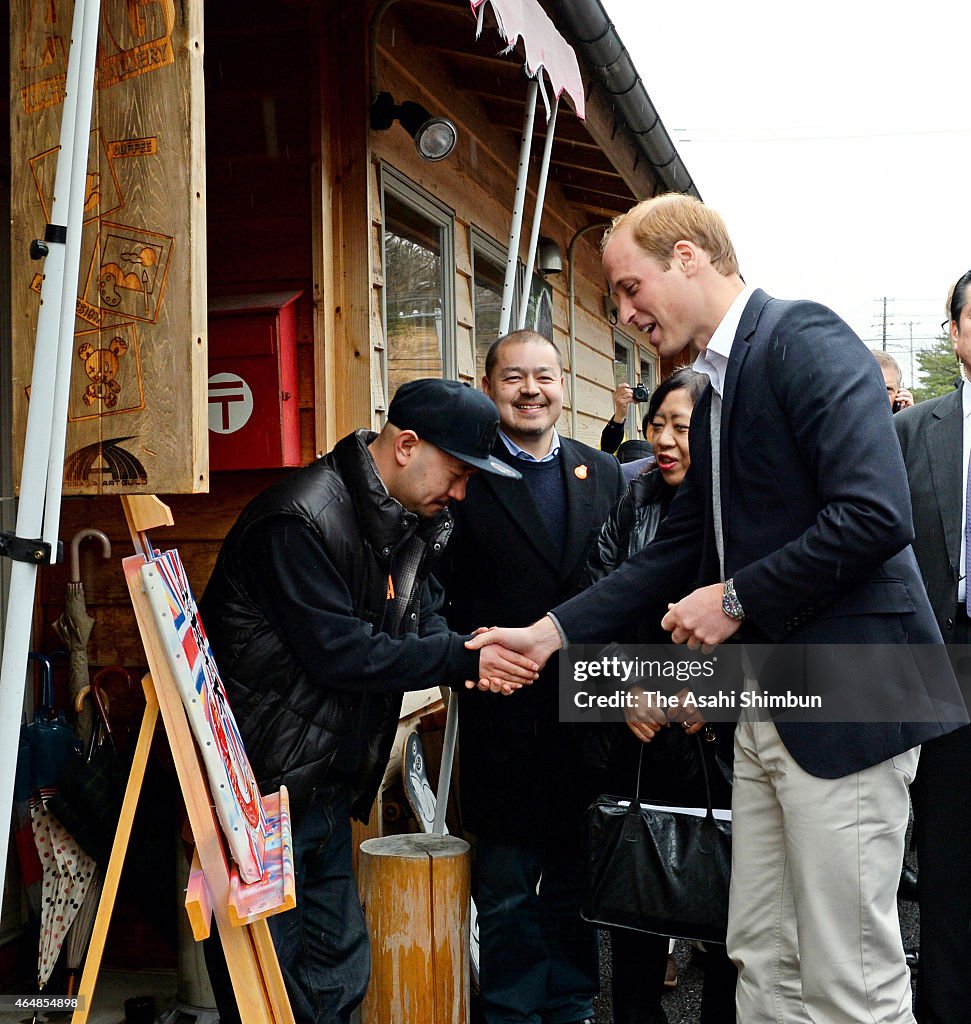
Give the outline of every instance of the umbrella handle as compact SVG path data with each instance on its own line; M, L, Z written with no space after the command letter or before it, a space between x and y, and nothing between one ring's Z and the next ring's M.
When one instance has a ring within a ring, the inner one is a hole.
M86 528L77 532L70 541L70 574L69 583L80 583L79 548L81 543L88 538L96 538L100 540L102 548L102 555L106 559L111 557L111 546L109 538L103 531L93 528Z
M126 689L131 689L132 683L131 676L127 669L119 665L105 666L95 674L93 680L93 685L100 686L103 680L109 679L116 676L121 678L126 684Z
M106 712L110 703L108 694L95 684L94 688L91 686L85 686L79 690L75 698L75 712L80 714L83 709L84 702L90 695L100 715L102 708L98 705L99 697Z
M108 712L109 706L109 696L98 684L97 679L113 669L103 669L98 674L93 685L84 687L78 692L75 702L75 711L80 714L85 699L90 695L94 704L107 740L113 749L117 749L115 742ZM92 751L96 745L94 736L92 736Z

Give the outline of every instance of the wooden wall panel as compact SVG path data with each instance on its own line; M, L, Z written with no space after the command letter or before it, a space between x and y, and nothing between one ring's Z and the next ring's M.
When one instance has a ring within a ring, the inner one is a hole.
M583 342L578 342L576 347L577 359L577 373L585 379L599 384L613 392L614 385L613 355L592 348Z
M152 0L134 7L123 0L104 0L102 12L89 149L79 282L66 282L69 293L77 292L64 482L66 493L196 492L207 488L205 169L203 163L203 91L202 4ZM51 216L73 5L69 0L34 0L10 6L11 48L12 245L18 261L13 276L13 387L16 475L20 472L42 267L25 259L30 239L42 237ZM66 195L67 182L58 182L57 189Z

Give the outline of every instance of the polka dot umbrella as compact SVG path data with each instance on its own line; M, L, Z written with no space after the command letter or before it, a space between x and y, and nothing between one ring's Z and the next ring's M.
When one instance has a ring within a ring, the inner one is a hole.
M94 860L83 851L76 841L46 808L46 801L54 790L42 789L32 794L30 811L34 838L43 871L41 894L41 916L37 982L40 989L46 984L56 963L70 926L76 917L94 876L96 865Z

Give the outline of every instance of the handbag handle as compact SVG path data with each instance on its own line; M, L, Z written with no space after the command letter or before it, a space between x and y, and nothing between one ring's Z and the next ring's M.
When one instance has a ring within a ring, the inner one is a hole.
M641 808L639 798L641 771L645 744L641 743L639 751L634 797L629 803L623 833L624 839L628 841L636 841L641 832L633 827L633 819L640 815ZM701 764L705 786L706 800L706 807L705 824L714 827L715 823L710 785L709 772L700 734L696 733L694 737L697 747L697 751ZM708 849L702 846L702 852L712 852L714 848Z

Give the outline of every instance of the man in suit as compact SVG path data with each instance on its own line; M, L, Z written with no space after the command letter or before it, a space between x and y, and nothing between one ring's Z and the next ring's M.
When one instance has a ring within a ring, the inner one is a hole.
M965 727L924 745L917 777L912 790L919 869L920 927L920 970L917 980L916 1015L921 1024L963 1024L968 1020L971 993L971 869L971 727ZM967 384L971 370L971 270L961 277L951 292L948 312L950 337L964 377L960 388L906 410L894 419L908 475L915 522L914 552L940 629L947 644L967 644L971 639L967 599L967 485L971 438L971 389Z
M872 720L741 721L736 731L733 868L727 949L738 967L737 1014L745 1024L834 1022L912 1023L909 979L898 927L895 898L908 816L908 784L915 773L920 743L967 721L947 659L921 659L903 644L941 644L910 546L912 527L906 477L878 370L859 339L833 312L812 302L782 302L745 285L722 218L692 197L672 194L645 201L616 221L604 241L603 266L623 322L640 330L665 359L693 344L700 352L694 367L708 374L712 384L696 405L690 430L691 466L654 541L608 577L524 631L497 629L467 642L475 648L497 640L529 653L538 664L566 642L621 640L643 609L685 593L661 620L675 642L709 649L732 638L758 644L896 644L894 656L866 676L834 658L829 676L810 680L835 708L848 698L875 710ZM779 681L747 666L746 687L768 690ZM906 692L907 721L894 721ZM834 649L814 649L826 660Z
M527 696L525 690L508 699L472 690L460 695L461 799L464 826L476 836L476 896L481 954L480 989L487 1024L569 1024L593 1018L591 999L600 988L595 930L580 920L582 811L590 796L570 728L558 722L555 668L549 666ZM509 487L484 485L474 477L464 502L454 505L455 529L444 566L449 625L506 622L527 625L552 605L576 593L589 551L624 484L616 458L558 434L555 426L562 410L564 380L560 353L552 342L534 331L518 331L498 340L488 353L482 387L498 408L501 428L492 452L523 475Z

